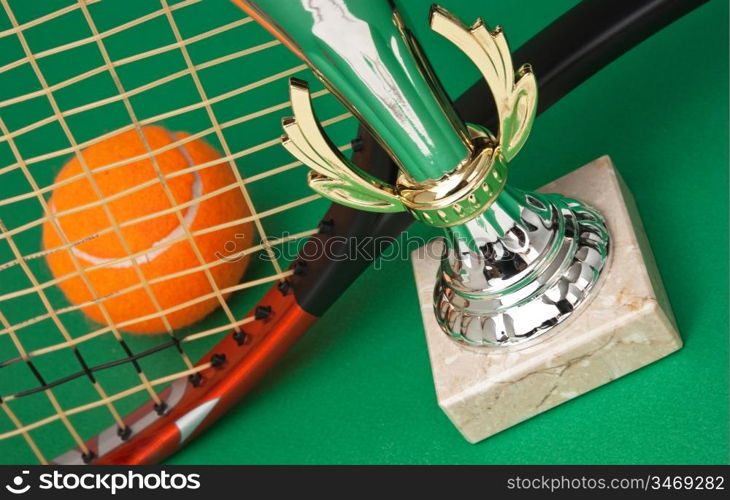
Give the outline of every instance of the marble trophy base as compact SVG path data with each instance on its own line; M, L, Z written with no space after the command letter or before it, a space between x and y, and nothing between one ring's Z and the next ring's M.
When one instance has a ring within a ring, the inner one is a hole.
M469 442L475 443L573 398L655 361L679 349L682 344L666 294L632 196L608 157L604 156L539 189L544 192L558 192L584 201L602 212L611 234L611 255L605 275L592 300L581 307L574 316L545 335L526 345L506 348L471 348L456 342L441 331L433 313L432 296L442 243L438 241L414 251L412 256L438 403L453 423Z

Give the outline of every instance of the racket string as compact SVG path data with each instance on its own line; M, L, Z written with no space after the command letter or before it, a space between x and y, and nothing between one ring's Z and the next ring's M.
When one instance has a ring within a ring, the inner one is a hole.
M208 102L199 102L140 120L139 125L147 125L186 114L192 111L202 108L207 104L215 104L241 95L269 84L283 80L307 69L305 65L300 64L219 95ZM60 116L66 118L113 104L126 98L134 97L167 84L179 78L189 75L189 70L185 69L127 91L123 94L97 100L93 102L66 110L60 112ZM64 156L73 153L73 148L61 148L49 153L32 157L26 159L26 163L30 165ZM30 124L11 132L11 137L27 134L56 121L56 117L52 116ZM97 136L90 140L78 143L79 147L86 148L100 141L127 131L134 129L134 123L116 129L105 134ZM223 128L239 124L247 121L245 116L224 123ZM197 138L210 134L215 131L210 128L197 133ZM132 161L124 160L113 164L112 168ZM11 165L0 170L1 173L18 166ZM20 102L28 100L25 93ZM258 118L258 112L253 114L252 118ZM6 138L0 138L1 144Z
M86 445L60 405L55 395L31 360L13 329L9 328L9 334L13 342L21 357L40 384L43 392L48 399L65 427L83 454L89 456L89 451ZM108 396L101 386L94 378L89 370L87 365L76 348L74 346L73 350L83 369L83 373L88 376L92 384L102 400L108 400ZM105 403L105 405L117 424L125 426L120 414L116 410L111 402ZM10 326L0 310L0 322L6 329ZM66 337L65 327L60 322L56 316L54 320L59 328ZM41 297L48 306L47 298L43 294ZM10 415L8 406L5 413ZM0 220L0 230L4 229ZM5 398L0 398L5 406ZM12 420L17 426L17 418ZM33 274L28 274L31 279ZM14 251L18 249L14 247Z
M53 93L49 89L46 79L37 62L23 32L19 30L17 37L35 75L45 92L46 97L82 169L86 172L88 181L97 197L103 200L103 194L91 172L72 132L64 117ZM74 252L68 252L70 259L84 285L97 304L105 320L111 327L112 334L125 350L129 350L122 340L120 332L112 320L111 316ZM45 292L39 289L38 294L55 325L68 343L72 337L55 312ZM37 196L44 213L51 216L51 224L66 246L70 243L59 221L54 216L43 196ZM18 149L9 142L26 179L35 190L38 186L19 153ZM162 402L142 373L141 369L135 361L135 370L150 396L158 405ZM80 448L87 454L86 445L79 441L79 434L64 414L62 421ZM7 0L0 0L12 25L17 28L17 20ZM116 218L108 204L104 203L102 207L113 228L117 225ZM125 252L129 253L131 249L120 229L116 227L115 232ZM24 266L23 271L37 289L40 285L28 266ZM159 309L159 303L148 284L144 289L155 307ZM144 274L134 259L132 265L139 279L144 283ZM11 238L5 236L17 260L21 256ZM162 320L168 333L173 330L164 316ZM58 413L60 407L54 395L52 403ZM122 429L126 428L125 422L115 419ZM112 416L118 416L117 411L109 409ZM79 0L80 5L84 9L83 0Z
M202 372L212 367L212 362L206 362L197 365L190 369L177 372L173 374L151 380L147 380L147 384L140 384L114 394L105 398L64 410L64 418L58 412L38 420L30 424L26 424L13 430L0 433L0 440L6 439L20 435L25 432L29 432L48 425L59 420L93 410L102 406L122 400L142 391L146 391L146 385L148 384L153 387L169 384L178 380L187 378L192 375ZM4 403L6 404L16 399L13 395L3 399Z
M23 31L43 23L52 21L81 8L79 2L71 5L72 9L67 8L61 9L44 17L40 24L34 21L19 26L17 30L13 28L0 32L0 38L11 35L16 35L18 31ZM89 44L95 43L95 38L91 36L34 53L35 60L40 60L59 53L79 48ZM103 39L150 21L165 14L161 8L160 10L141 16L123 24L114 27L100 34ZM250 17L241 19L188 39L185 43L193 43L241 26L253 21ZM116 61L117 65L126 64L178 48L176 44L170 44L149 51ZM28 63L28 57L23 57L0 67L0 73L14 69ZM184 0L171 7L174 11L199 2L202 0ZM86 1L86 6L95 3L101 0Z
M204 266L206 261L196 242L190 234L190 229L185 222L183 208L179 207L155 156L151 155L150 160L161 187L171 206L175 207L174 214L199 264ZM83 0L79 0L82 13L95 39L96 45L104 60L108 73L112 78L117 91L120 96L124 96L126 91L113 64L103 40L100 36L96 24ZM175 334L171 325L149 283L146 279L137 259L130 259L140 280L143 280L144 289L163 322L166 332L171 338L175 339ZM151 154L151 147L128 97L124 97L122 101L131 121L136 125L137 134L147 153ZM231 323L236 321L233 314L220 291L214 278L209 269L205 268L203 272L215 294L218 303ZM110 219L117 235L121 239L126 255L132 254L131 245L126 241L116 219ZM189 357L182 349L179 342L173 343L187 370L192 368L193 364ZM98 197L103 201L104 209L108 216L112 216L112 211L100 190L96 188ZM94 178L84 163L83 156L79 150L77 156L88 176ZM166 15L169 22L171 14L166 4L162 7L167 9ZM185 46L181 44L180 50L185 52Z
M231 293L281 282L292 275L274 251L275 247L301 240L318 232L317 227L275 237L266 232L264 220L292 211L320 199L319 195L311 194L270 207L257 207L250 191L253 185L301 166L299 161L289 161L243 178L235 161L264 151L281 143L277 137L244 148L229 142L229 129L288 109L288 100L225 119L215 112L214 106L306 71L304 64L297 64L254 81L220 93L209 93L200 75L202 71L274 49L281 44L276 40L263 41L196 64L187 48L248 24L253 20L245 16L185 38L173 14L195 4L202 5L201 0L182 0L172 5L166 0L160 0L160 8L102 31L97 28L89 6L99 0L79 0L74 4L21 24L14 18L8 0L0 0L13 27L0 31L0 37L17 36L25 56L0 66L0 74L29 64L42 88L0 100L0 112L40 97L47 99L52 109L52 115L10 129L0 117L0 147L4 142L13 153L13 163L0 167L0 175L20 173L32 189L0 199L0 209L24 202L38 202L42 209L42 216L9 228L0 227L0 242L15 248L9 261L0 264L0 272L17 267L29 280L31 285L10 291L0 290L0 305L25 297L38 297L44 305L42 314L12 322L0 314L0 337L10 337L19 355L0 361L0 368L25 363L39 377L36 386L0 396L0 405L14 428L0 433L0 440L20 435L40 463L48 462L32 432L59 421L82 454L90 452L71 418L103 407L121 430L126 425L116 405L123 400L145 393L156 405L162 403L157 389L210 368L210 362L194 365L185 347L241 328L257 319L250 314L238 320L224 297ZM139 280L116 294L144 290L155 305L153 313L124 323L111 321L103 303L109 297L97 297L86 274L111 263L82 267L70 250L87 240L70 241L59 226L58 218L91 208L103 209L111 225L93 236L116 233L125 254L112 262L131 262ZM181 223L186 233L174 241L187 241L195 252L197 261L194 267L148 280L135 262L144 251L133 253L120 230L131 225L165 215L180 217L186 208L234 189L240 189L251 215L194 231ZM94 189L98 200L54 214L45 199L54 189L82 179L94 180L81 151L110 137L135 129L145 145L145 154L94 168L95 173L146 160L152 163L159 178L104 198L97 185ZM273 271L223 289L217 286L210 273L221 261L206 262L195 242L196 237L252 221L261 241L252 247L232 253L228 258L249 257L258 253L265 255ZM104 42L107 38L155 19L165 19L175 41L138 53L113 60ZM33 54L24 36L23 31L72 13L81 14L92 35ZM235 183L177 204L166 182L172 178L224 164L228 164L235 176ZM160 172L155 156L206 136L214 136L223 151L222 157L165 176ZM47 81L38 60L94 43L105 64L52 84ZM183 78L191 79L197 93L192 102L144 117L138 115L132 99ZM115 221L108 205L111 201L137 192L154 184L162 187L172 207L128 221ZM151 149L140 129L145 126L197 112L204 113L211 125L160 148ZM212 298L220 304L223 323L178 337L170 327L165 315ZM163 309L155 300L152 285L199 272L205 273L212 290L184 303ZM181 55L185 67L143 84L126 88L116 70L170 51ZM83 140L73 134L68 118L118 103L123 106L131 123L105 129L105 133ZM113 95L62 110L53 94L101 74L109 74L117 91ZM130 324L158 318L164 322L170 339L151 348L132 350L119 331ZM55 123L59 124L69 145L44 152L22 156L15 140ZM71 154L81 163L83 172L72 179L38 185L29 167L48 161L61 160ZM46 295L63 280L80 277L93 296L87 303L54 307ZM68 252L75 269L65 276L39 281L28 264L55 251ZM37 230L45 223L52 224L61 238L62 246L48 250L21 252L13 239L28 231ZM82 369L44 380L33 361L66 350L73 352ZM113 360L88 364L77 347L111 334L125 354ZM90 304L99 306L107 321L88 332L71 334L59 317L77 314ZM64 408L54 390L83 377L89 380L97 396L93 401ZM55 412L27 423L10 407L21 398L43 393ZM39 327L50 320L61 333L64 340L25 350L17 331ZM149 377L139 363L161 351L176 351L184 366L159 377ZM126 365L134 366L137 380L124 390L107 391L95 376L98 372ZM342 113L322 122L325 127L351 119L351 113ZM312 93L313 100L330 94L324 89ZM350 143L339 146L340 151L350 150Z
M306 65L300 64L294 66L221 94L208 100L201 101L138 121L143 125L154 123L233 98L261 87L292 76L307 69ZM190 75L192 69L188 67L121 93L62 111L61 115L66 118L109 105L141 94L160 87L173 81ZM55 92L66 88L108 70L109 66L105 65L47 87L50 91ZM43 89L0 101L0 109L46 95ZM11 137L29 133L55 121L56 117L52 116L27 125L12 132ZM78 144L84 148L104 139L132 129L134 125L129 125L96 137L89 141ZM69 154L72 150L67 148L57 150L48 155L28 158L26 163L31 164ZM192 67L198 71L230 61L231 55L226 55ZM259 46L261 50L271 48L279 45L268 42ZM257 52L249 49L239 52L239 57ZM120 66L119 62L110 62L112 67ZM204 135L212 133L210 128ZM231 125L241 123L235 120ZM5 139L0 137L0 143Z
M254 217L253 221L260 237L264 248L277 274L282 274L282 268L271 248L268 241L267 233L259 217L256 217L257 212L250 195L243 182L235 162L229 161L230 168L233 173L238 184L250 214ZM186 46L181 43L182 36L168 4L167 0L159 0L177 42L180 44L180 49L201 101L204 102L208 100L207 92L203 88L200 78ZM219 121L210 104L205 106L206 114L215 131L216 136L223 150L225 156L230 157L232 152L227 140L219 125ZM218 298L230 322L234 324L235 318L219 291ZM216 290L215 281L207 270L211 284ZM204 262L200 250L195 247L196 254L200 254L200 259Z
M1 398L0 401L0 405L9 419L23 438L41 465L45 465L49 463L37 444L16 414L12 410Z
M0 31L0 38L16 35L20 31L24 31L29 29L57 19L73 12L79 9L80 5L76 2L65 7L58 9L47 14L33 19L24 23L19 23L14 27ZM99 2L102 0L86 0L87 5ZM201 0L183 0L187 3L188 2L194 3Z
M39 287L39 282L27 264L22 258L22 254L12 238L6 236L5 239L11 251L33 286L38 292L38 296L41 300L50 318L67 343L72 337L60 319L47 296ZM14 331L0 311L0 317L3 326L8 332L18 352L41 384L45 386L45 382L31 362ZM68 419L64 416L61 420L78 446L83 446L84 453L88 453L85 444L79 442L79 435ZM33 186L38 186L22 162L22 158L18 155L18 150L11 141L10 146L20 163L27 180ZM124 423L116 408L110 403L105 406L117 424L124 426ZM90 381L101 398L105 400L106 394L102 387L90 376ZM90 374L86 364L75 346L73 350L85 373ZM50 389L45 392L57 412L60 405ZM6 234L6 228L0 219L0 234ZM0 119L0 128L6 130L4 123ZM45 202L41 195L39 199L46 209ZM6 0L2 0L4 6L7 10ZM157 397L153 390L151 396Z
M147 280L149 284L153 285L224 265L226 261L218 260L202 264L176 272L153 278ZM27 295L35 293L38 289L42 290L56 286L64 280L80 276L73 272L39 284L39 288L32 287L0 295L0 302L18 298ZM142 250L132 254L105 262L85 267L85 270L90 272L119 264L143 255L147 250ZM316 233L316 228L296 233L283 237L270 238L270 245L282 244L301 239ZM279 213L293 207L317 200L319 196L314 195L289 203L285 206L280 206L266 212L265 215L270 215L274 212ZM251 255L263 249L263 244L258 244L231 254L227 255L225 259L232 260ZM194 236L203 235L221 228L239 224L241 220L239 220L193 232ZM73 312L94 304L94 300L56 310L58 312ZM115 294L120 295L140 289L141 284L135 284L118 290ZM27 262L29 258L23 256L7 263L7 267L19 264L20 260ZM23 322L21 326L28 326L36 322L31 319ZM0 335L7 333L5 329L0 329ZM65 250L73 245L58 247ZM184 241L184 237L170 242ZM55 251L55 249L42 252L46 254ZM48 317L37 317L39 321Z

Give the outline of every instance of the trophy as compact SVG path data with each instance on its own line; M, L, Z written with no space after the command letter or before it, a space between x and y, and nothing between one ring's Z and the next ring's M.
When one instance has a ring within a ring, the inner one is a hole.
M328 89L359 119L397 164L400 173L392 184L367 173L346 158L327 137L314 114L307 82L292 78L290 86L293 117L283 120L283 146L310 169L308 181L312 189L335 202L371 212L408 212L419 222L443 229L444 239L414 253L413 262L439 404L468 441L475 442L669 354L682 345L631 195L606 156L533 193L508 185L509 166L527 140L535 115L538 93L537 80L528 64L514 69L506 39L500 28L491 30L480 20L468 27L441 7L431 7L429 27L459 48L480 71L493 96L499 118L496 131L459 119L405 20L389 0L305 0L294 2L275 0L245 0L242 6L310 66Z

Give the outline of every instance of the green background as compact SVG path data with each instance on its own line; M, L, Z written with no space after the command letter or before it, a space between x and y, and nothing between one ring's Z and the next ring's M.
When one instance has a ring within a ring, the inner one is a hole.
M713 0L617 60L538 118L527 145L511 165L511 184L533 189L604 154L609 154L634 194L686 346L669 357L505 431L475 446L467 443L437 407L410 261L381 261L358 280L252 393L211 429L168 461L173 464L244 463L727 463L728 450L728 4L722 0ZM466 21L482 16L491 26L501 23L513 48L517 47L577 2L530 0L502 2L443 0L442 5ZM478 78L477 72L457 49L427 29L428 0L400 0L448 93L455 98ZM279 47L272 53L248 55L245 65L211 68L204 83L212 96L295 64ZM275 182L264 182L252 194L257 207L275 206L294 196L306 196L302 167ZM186 80L134 99L142 118L166 111L163 106L183 106L195 91ZM120 58L174 41L163 26L109 41L112 58ZM226 0L207 0L195 14L175 13L182 28L218 25L241 16ZM261 92L255 91L216 107L220 120L232 119L268 98L269 105L287 99L284 80ZM226 130L226 137L237 149L277 135L281 113ZM124 109L104 109L95 116L78 117L70 124L77 138L86 139L126 124ZM154 4L151 0L104 1L90 7L104 29ZM115 92L105 74L57 96L64 110ZM120 68L120 79L132 87L180 68L181 61L163 56L152 65ZM58 130L49 126L18 141L25 157L66 146ZM83 34L70 23L27 35L35 51L79 38ZM97 56L82 51L69 58L47 59L43 71L59 80L87 69L83 64ZM32 103L0 111L0 116L12 130L48 115L47 103ZM283 148L273 148L237 162L244 177L290 160ZM315 222L327 204L323 200L303 207L297 217L282 217L266 223L270 233L307 228L292 226L292 221ZM0 396L34 384L23 364L0 370ZM19 18L31 19L72 2L10 0ZM40 216L38 203L21 207L0 207L0 218L10 229ZM0 100L16 95L14 88L33 86L33 75L24 69L0 75ZM34 460L19 437L0 442L0 463L27 462ZM74 362L67 351L38 359L39 368L51 379L66 373ZM194 61L230 52L240 40L225 37L190 49ZM48 458L70 446L59 423L33 433L49 447ZM108 338L84 347L84 355L97 363L122 356L118 346ZM65 408L94 398L83 380L56 390ZM128 366L99 375L110 393L128 387L135 379ZM172 129L194 132L209 126L202 112L163 122ZM13 407L26 423L48 413L48 403L22 400ZM74 419L78 427L97 431L110 423L101 409ZM29 190L23 179L0 176L0 200ZM29 301L0 305L5 316L31 317L40 305ZM34 166L33 174L46 186L64 162L60 159ZM164 374L178 368L168 356L144 360L145 372ZM327 128L339 145L355 134L353 119ZM23 55L16 43L0 38L0 66ZM23 273L0 272L0 293L17 289ZM316 101L317 113L326 118L343 112L329 96ZM24 253L38 250L39 227L16 241ZM231 300L234 310L246 312L258 295L238 292ZM73 336L94 329L79 313L68 317ZM246 45L271 39L257 27L246 26ZM38 347L52 342L40 332L27 331L23 343ZM126 336L135 351L165 340ZM413 225L409 235L429 238L437 231ZM2 360L14 353L7 336L0 337ZM4 143L0 145L0 169L13 161ZM31 264L42 279L51 278L40 259ZM271 273L257 262L246 279ZM126 410L145 400L142 394L119 405ZM209 342L191 345L193 355L204 352ZM0 243L0 263L7 261L9 250ZM65 298L56 290L52 302L62 305ZM0 414L0 432L12 428ZM9 25L0 15L0 32ZM213 314L206 326L222 319Z
M686 346L680 352L474 445L468 444L437 407L410 262L381 262L381 270L369 269L337 302L257 390L203 437L173 457L169 463L726 463L728 459L728 163L727 2L714 1L660 33L603 70L538 119L526 146L511 166L511 183L532 189L608 153L634 193ZM441 4L467 21L481 15L490 25L501 24L513 46L518 46L574 3L538 1L484 2L444 0ZM477 79L476 71L454 50L425 29L414 28L450 94L455 97ZM403 1L413 21L426 18L429 1ZM436 232L413 227L413 234L429 236Z

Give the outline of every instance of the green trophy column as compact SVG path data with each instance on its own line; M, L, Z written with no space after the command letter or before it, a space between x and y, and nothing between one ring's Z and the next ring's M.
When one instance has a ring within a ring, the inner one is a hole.
M452 110L451 105L433 76L415 40L408 31L398 14L387 1L365 0L247 0L242 4L253 15L262 21L309 64L329 89L343 101L389 152L401 169L415 181L441 178L470 155L470 144L465 126Z

